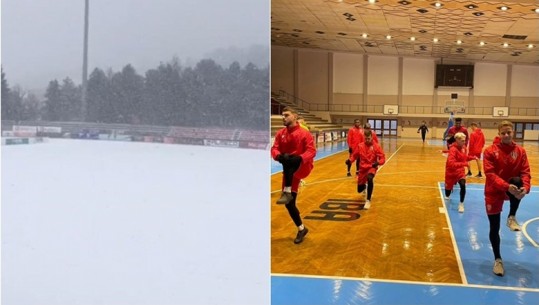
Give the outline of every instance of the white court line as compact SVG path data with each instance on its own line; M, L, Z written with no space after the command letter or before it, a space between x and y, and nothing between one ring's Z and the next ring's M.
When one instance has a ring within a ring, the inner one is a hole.
M426 285L430 286L434 285L452 287L459 287L488 289L501 290L515 291L532 292L539 292L539 289L535 288L514 287L471 284L448 283L438 282L424 282L414 281L396 280L392 280L369 278L350 277L334 276L309 275L303 274L293 274L275 273L271 273L271 277L285 277L304 278L308 279L315 278L319 279L336 280L352 280L369 282L390 283L404 284L415 285Z
M451 238L456 257L459 270L463 284L468 285L467 279L465 274L464 269L462 262L462 261L458 247L452 226L449 215L449 211L446 209L448 208L446 204L445 205L444 195L442 192L441 182L438 182L438 185L440 196L445 213L446 221L448 225Z
M534 247L539 248L539 244L536 243L527 232L527 228L526 230L528 224L534 221L539 220L539 217L537 217L535 218L529 219L529 220L525 222L522 226L522 231L523 235L527 238Z
M405 144L401 144L398 149L394 152L393 153L386 161L383 166L382 164L377 172L378 173L384 166L386 164L390 161L392 157L396 155L398 152Z

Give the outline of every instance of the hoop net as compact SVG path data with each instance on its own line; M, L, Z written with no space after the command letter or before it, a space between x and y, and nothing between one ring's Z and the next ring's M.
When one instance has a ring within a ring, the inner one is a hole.
M446 101L444 108L444 113L463 113L465 112L465 108L464 103L453 100L449 101Z

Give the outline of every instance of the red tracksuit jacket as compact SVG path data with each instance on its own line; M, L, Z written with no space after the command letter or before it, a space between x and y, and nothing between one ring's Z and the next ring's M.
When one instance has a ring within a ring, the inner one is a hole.
M349 129L347 137L347 141L349 148L355 149L358 144L364 142L364 136L363 129L361 128L356 128L355 126Z
M301 127L298 123L295 127L286 127L278 131L275 137L274 143L271 149L271 155L275 161L278 155L286 153L301 156L302 161L300 166L294 175L295 178L302 179L308 176L314 166L314 158L316 155L316 148L314 144L314 140L310 132Z
M466 147L464 146L461 148L458 147L457 143L453 143L450 147L447 158L446 162L445 171L445 189L452 190L454 185L461 179L466 177L465 168L467 165L467 161L473 160L473 157L467 155Z
M510 145L502 144L500 138L496 137L492 145L486 148L484 152L484 170L486 178L485 187L485 202L487 206L491 205L502 205L503 201L508 199L506 192L509 188L508 180L513 177L520 177L523 182L523 186L528 194L530 191L531 183L530 167L525 149L513 142ZM491 210L492 214L501 212L501 206L499 210Z
M469 153L472 155L480 155L485 144L485 138L483 133L481 129L476 127L475 131L470 134L469 145Z
M363 142L357 145L354 149L349 159L352 162L359 158L360 160L360 166L358 175L357 180L358 184L364 184L367 180L367 176L369 173L376 174L378 168L373 168L372 165L376 160L380 166L381 165L385 164L385 155L381 147L376 142L372 141L372 145L367 145L367 143Z
M468 145L469 140L469 136L468 133L467 128L461 125L458 129L457 126L453 126L448 130L448 134L450 134L454 135L459 132L465 133L466 137L465 145Z

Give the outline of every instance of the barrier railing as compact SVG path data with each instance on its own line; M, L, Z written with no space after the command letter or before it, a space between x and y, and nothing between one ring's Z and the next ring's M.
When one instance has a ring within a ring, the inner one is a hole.
M18 121L11 125L3 124L2 136L17 137L47 137L87 139L102 140L135 141L165 143L188 144L211 146L267 149L269 142L267 131L237 129L213 128L166 126L136 125L124 124L113 124L78 122L25 121Z
M295 105L308 111L350 112L378 113L383 114L384 112L384 105L342 104L328 104L310 103L295 96L283 90L278 90L278 96ZM446 105L435 106L415 105L399 105L399 114L419 115L428 114L444 114L445 112ZM539 107L511 107L509 110L509 116L539 116ZM470 107L466 106L464 110L464 114L475 115L493 115L493 106L485 107Z

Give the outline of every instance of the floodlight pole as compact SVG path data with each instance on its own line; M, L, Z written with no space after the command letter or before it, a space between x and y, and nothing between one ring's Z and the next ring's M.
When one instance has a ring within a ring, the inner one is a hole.
M88 52L88 39L89 17L89 0L85 0L84 33L83 59L82 83L82 94L81 101L82 99L81 108L81 120L84 121L86 120L87 110L87 102L86 98L87 92L87 86Z

